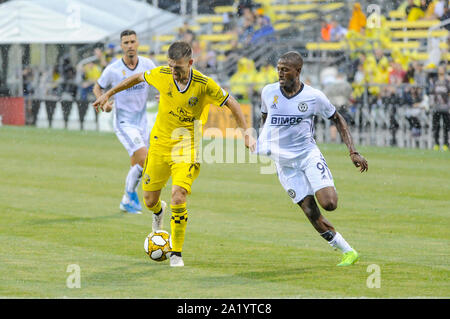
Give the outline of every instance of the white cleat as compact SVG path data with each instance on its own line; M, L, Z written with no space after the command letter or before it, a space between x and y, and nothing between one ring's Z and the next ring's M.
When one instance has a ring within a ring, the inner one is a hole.
M157 232L158 230L162 230L163 222L163 218L167 205L165 201L161 201L161 206L162 210L160 214L157 214L159 215L153 213L152 216L153 214L152 228L153 232Z
M170 266L173 267L183 267L184 265L184 263L181 256L178 256L172 253L170 255Z

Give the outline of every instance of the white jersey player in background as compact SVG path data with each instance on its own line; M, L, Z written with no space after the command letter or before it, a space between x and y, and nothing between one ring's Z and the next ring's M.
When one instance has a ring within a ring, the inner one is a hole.
M339 113L322 92L299 81L303 61L300 54L296 52L288 52L279 59L277 66L279 81L265 86L262 91L262 104L261 108L263 127L257 143L256 153L268 156L275 162L280 182L293 201L300 206L313 226L319 233L333 247L343 251L343 259L337 266L347 266L356 262L359 258L358 254L334 228L330 222L322 215L315 199L316 198L322 208L328 211L336 210L338 199L332 176L324 158L314 140L314 117L319 115L334 122L344 142L348 147L351 160L363 172L368 169L367 161L355 149L346 121Z
M141 213L142 208L137 193L137 187L141 179L148 148L150 130L147 122L146 111L146 105L149 92L150 86L145 83L141 83L115 95L114 97L114 128L116 135L127 151L130 157L131 167L127 175L125 183L125 191L120 204L120 209L125 212L137 214ZM139 74L156 67L150 59L136 55L139 44L135 31L131 30L125 30L120 35L123 57L109 64L105 69L95 85L93 91L97 98L103 94L103 90L110 86L114 87L123 80L135 74ZM113 107L110 101L105 110L109 112ZM100 110L96 108L97 113Z

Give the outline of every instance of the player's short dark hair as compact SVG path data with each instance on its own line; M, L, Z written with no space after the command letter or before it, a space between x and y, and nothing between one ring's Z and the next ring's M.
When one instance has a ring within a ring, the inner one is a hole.
M290 51L288 52L283 54L280 58L280 60L284 60L287 61L292 64L299 67L301 69L303 65L303 59L300 53L299 53L295 51Z
M133 30L128 29L123 31L122 31L120 35L120 39L121 39L125 36L134 35L136 35L136 32Z
M169 46L168 53L168 58L172 59L173 60L177 60L183 58L189 58L189 60L192 56L192 49L188 42L182 41L177 41L173 43Z

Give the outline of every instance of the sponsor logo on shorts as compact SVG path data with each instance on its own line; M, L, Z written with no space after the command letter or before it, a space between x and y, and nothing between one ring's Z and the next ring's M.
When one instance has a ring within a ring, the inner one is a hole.
M290 189L287 191L289 196L294 199L296 196L296 192L292 189Z

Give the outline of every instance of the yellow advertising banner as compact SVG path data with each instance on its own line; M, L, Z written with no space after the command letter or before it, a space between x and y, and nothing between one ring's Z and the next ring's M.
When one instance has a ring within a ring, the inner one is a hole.
M237 126L236 122L231 111L226 106L218 107L214 105L210 105L208 119L206 124L203 130L203 135L206 137L210 137L215 136L216 138L220 131L223 137L236 138L242 138L242 135L236 130ZM241 104L241 108L245 118L248 128L253 127L252 118L252 108L250 104Z

